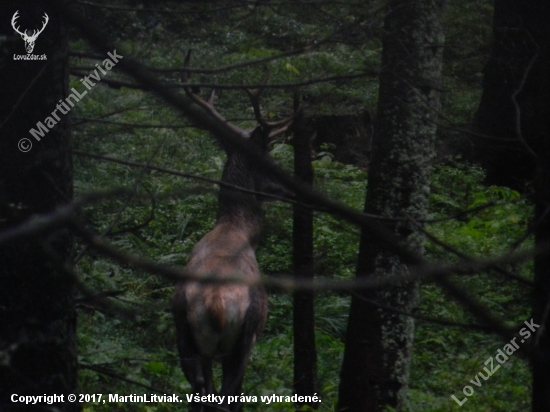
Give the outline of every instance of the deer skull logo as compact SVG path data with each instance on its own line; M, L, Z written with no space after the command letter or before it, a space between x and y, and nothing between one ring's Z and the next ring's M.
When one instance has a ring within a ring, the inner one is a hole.
M25 47L28 54L32 53L34 48L36 39L44 29L48 23L49 19L48 14L44 13L44 20L42 28L39 30L33 30L33 33L31 35L27 35L28 29L23 32L20 31L18 25L16 28L16 21L19 16L17 10L13 15L11 23L14 30L19 34L20 34L25 43Z

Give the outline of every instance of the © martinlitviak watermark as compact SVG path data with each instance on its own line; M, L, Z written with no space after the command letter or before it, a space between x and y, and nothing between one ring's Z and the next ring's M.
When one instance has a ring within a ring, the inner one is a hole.
M482 371L478 372L476 376L470 382L473 386L468 385L464 386L462 391L465 396L461 401L455 395L451 395L451 398L461 407L475 391L473 387L474 386L481 387L483 382L486 381L502 366L509 358L508 356L512 355L520 347L516 341L517 337L515 337L501 349L497 349L497 353L494 357L489 357L484 363L484 365L489 365L489 370L487 366L483 368L486 374L485 376ZM533 335L540 326L540 325L534 323L533 319L523 322L527 326L519 331L521 337L521 343L523 343ZM494 359L498 363L495 365ZM484 380L480 381L480 376Z
M117 54L116 49L112 52L107 53L109 57L102 62L102 66L96 64L97 69L80 80L87 89L80 93L74 88L71 89L72 93L67 96L64 100L59 100L55 110L52 111L50 116L46 117L43 122L39 120L36 124L36 128L29 129L30 134L38 141L60 121L60 114L65 115L73 108L75 104L79 102L95 84L92 80L99 82L101 79L101 75L106 75L123 56ZM32 146L31 140L27 138L23 138L18 143L19 150L23 152L27 152L31 150Z
M17 10L12 17L11 24L16 33L17 33L21 36L25 43L26 55L18 55L14 54L13 57L14 60L47 60L46 54L40 55L32 54L35 44L37 38L43 31L47 25L49 20L49 16L45 12L43 17L44 19L43 24L41 28L33 30L32 32L28 29L21 31L18 25L16 27L18 16L19 10Z

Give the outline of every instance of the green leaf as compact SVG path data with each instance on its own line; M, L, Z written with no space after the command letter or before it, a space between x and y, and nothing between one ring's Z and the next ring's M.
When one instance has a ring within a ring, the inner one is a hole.
M159 375L167 371L167 368L164 362L151 362L142 367L146 370L154 374Z
M286 70L295 74L298 75L300 74L299 70L296 67L289 63L286 63L285 68Z

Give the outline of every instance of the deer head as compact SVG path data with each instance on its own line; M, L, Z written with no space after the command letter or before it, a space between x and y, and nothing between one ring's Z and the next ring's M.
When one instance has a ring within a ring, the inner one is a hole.
M29 30L25 30L25 32L21 32L18 25L16 28L16 21L19 16L19 11L16 11L13 16L11 22L13 29L19 34L20 34L25 43L25 47L28 54L32 53L37 38L45 28L49 20L48 14L44 13L44 20L42 28L39 30L33 30L32 35L26 35Z
M222 140L221 144L228 157L222 180L226 182L232 180L232 174L238 164L242 167L246 164L248 169L248 173L239 172L241 176L253 176L255 191L262 192L268 196L258 195L255 199L261 202L273 200L280 198L295 199L295 192L288 189L276 178L268 176L260 163L260 159L268 152L268 145L274 139L286 133L292 124L295 114L278 121L267 121L262 115L259 101L265 87L245 90L249 97L258 126L249 132L229 122L219 113L214 104L216 93L214 88L208 100L204 100L195 93L193 85L187 85L184 89L185 93L198 105L204 109L214 118L224 123L233 133L242 137L246 141L251 152L247 155L237 148L233 147ZM183 72L182 81L187 84L190 77L188 72ZM188 67L190 56L190 52L185 57L184 66ZM267 74L262 83L266 84L269 78ZM295 108L296 113L302 108ZM252 189L249 184L247 189ZM237 186L241 186L237 181Z

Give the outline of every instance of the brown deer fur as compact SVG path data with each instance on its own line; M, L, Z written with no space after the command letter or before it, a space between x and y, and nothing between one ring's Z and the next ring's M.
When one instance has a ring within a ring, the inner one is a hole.
M182 281L176 287L173 306L177 332L177 338L182 370L192 386L193 394L206 395L215 393L212 375L212 361L222 362L223 377L220 395L225 397L223 405L190 404L192 412L204 411L239 410L243 406L236 403L227 404L227 395L237 396L241 394L242 383L248 359L253 346L265 325L267 314L267 296L262 286L251 287L242 283L227 283L221 284L191 281ZM185 272L195 276L215 279L228 279L259 280L260 274L255 254L259 238L262 213L260 201L256 195L221 186L220 190L218 220L215 228L202 238L192 252ZM263 191L269 186L254 160L240 152L225 148L228 157L222 178L223 182L250 190ZM265 133L258 127L251 135L250 144L255 145L264 138ZM263 151L263 143L259 148Z

